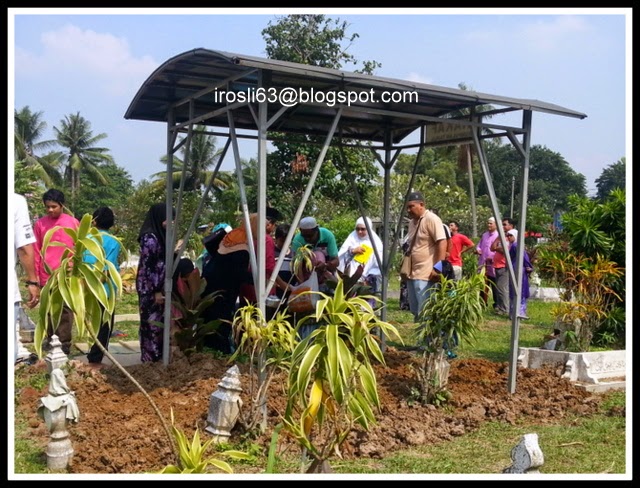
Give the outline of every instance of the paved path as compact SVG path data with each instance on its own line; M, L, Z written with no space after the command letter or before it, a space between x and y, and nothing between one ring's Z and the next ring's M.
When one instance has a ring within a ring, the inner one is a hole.
M108 350L121 365L126 367L137 364L141 364L140 357L140 348L139 341L118 341L111 337ZM89 350L89 345L86 343L75 343L74 345L77 349L72 352L71 358L82 362L87 363L86 355ZM113 365L106 355L103 360L103 364L109 366Z

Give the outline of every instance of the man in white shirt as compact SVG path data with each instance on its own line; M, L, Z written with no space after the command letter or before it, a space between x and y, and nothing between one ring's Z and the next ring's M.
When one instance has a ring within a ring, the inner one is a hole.
M25 305L29 308L34 308L39 301L40 292L40 288L36 271L35 258L35 249L33 245L36 241L29 215L26 199L21 195L14 193L14 237L15 253L13 256L14 262L11 264L14 271L14 363L17 361L19 344L18 339L19 335L18 330L19 317L22 299L19 287L17 273L15 267L15 259L17 254L25 274L25 279L24 283L29 293L29 298Z

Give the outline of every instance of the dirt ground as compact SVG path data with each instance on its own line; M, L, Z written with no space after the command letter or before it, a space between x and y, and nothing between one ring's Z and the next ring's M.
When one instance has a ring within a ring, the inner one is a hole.
M392 451L449 440L475 430L484 422L498 420L511 423L523 417L553 423L571 413L589 415L597 411L601 396L591 394L558 377L555 371L523 369L517 372L515 394L508 393L508 363L494 363L480 359L455 359L451 361L449 388L454 396L446 409L409 402L411 389L417 385L411 366L416 354L389 347L385 354L386 366L376 366L382 410L377 416L377 423L369 432L353 431L342 452L347 457L382 458ZM80 414L79 422L68 427L75 450L69 473L146 473L158 471L172 462L165 432L147 400L131 382L114 366L95 370L78 361L72 361L66 384L75 394ZM168 420L171 407L178 424L191 440L196 424L203 438L209 437L204 431L211 395L230 365L209 355L197 354L188 358L181 356L166 367L161 363L147 363L126 368L153 398ZM28 387L18 393L16 408L28 418L29 435L45 447L50 435L43 421L36 414L38 402L45 392ZM275 381L268 400L269 425L274 426L284 409L285 399L280 387L283 381ZM20 367L19 375L33 374L46 369L43 362ZM240 365L242 384L247 384L246 366ZM257 442L267 449L270 433ZM235 468L235 473L250 472ZM241 435L234 430L233 436Z

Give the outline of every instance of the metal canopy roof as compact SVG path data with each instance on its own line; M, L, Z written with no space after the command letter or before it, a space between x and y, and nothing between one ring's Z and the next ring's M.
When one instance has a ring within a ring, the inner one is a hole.
M389 134L391 144L396 144L420 127L439 119L449 120L462 109L474 110L481 106L490 104L499 112L522 110L536 111L582 119L587 115L557 105L536 100L512 98L401 80L337 70L199 48L172 57L153 72L138 91L125 114L125 119L131 119L168 122L168 115L173 107L174 125L194 123L217 127L228 127L227 109L233 108L235 128L256 130L255 103L237 102L229 104L219 96L222 90L254 96L259 93L273 98L283 88L293 89L297 93L340 91L352 95L367 92L380 101L384 92L416 92L418 101L382 103L358 101L349 105L341 104L343 111L336 133L348 139L385 143L385 134ZM278 114L268 131L325 136L330 130L337 108L326 103L300 103L290 108L283 108L283 103L269 99L267 120Z
M585 114L540 101L499 96L406 81L204 49L194 49L171 58L154 71L138 91L125 114L125 118L165 122L168 128L168 155L178 149L183 142L190 143L192 124L229 128L224 154L232 141L245 222L249 228L249 215L236 138L252 136L239 135L235 129L258 131L258 247L255 251L250 238L251 257L260 309L264 311L267 291L273 284L273 280L266 286L264 245L266 197L266 143L270 132L302 134L322 137L325 141L285 241L285 247L289 246L321 164L334 137L383 144L371 149L384 151L384 177L383 240L385 248L382 267L388 272L397 238L390 247L388 238L390 171L393 164L392 149L403 149L397 144L418 129L422 129L420 146L474 143L487 185L494 217L501 217L480 138L506 136L522 156L522 185L520 216L522 228L526 228L526 219L532 111L583 119ZM313 101L294 100L289 104L277 95L286 91L290 94L330 93L357 95L358 101L333 105L317 99ZM517 268L507 259L511 284L516 288L516 304L520 300L523 266L524 240L520 240L516 256ZM514 393L517 361L518 319L513 316L509 384L510 391ZM499 125L482 120L488 116L518 111L522 111L521 126ZM169 348L170 302L166 300L163 360L168 364ZM172 158L168 158L166 212L173 206ZM413 98L403 102L395 99L388 103L381 103L386 92L412 94ZM171 274L165 275L165 292L169 297L172 287ZM173 253L168 245L166 258L168 269L173 269ZM387 301L387 278L383 274L381 299ZM178 132L187 132L187 137L175 145ZM173 241L173 225L168 221L167 233ZM502 245L506 246L505 232L498 228ZM233 100L220 96L221 90L231 93ZM282 255L273 272L278 272L282 263ZM382 310L382 319L386 318L386 309ZM192 227L200 210L192 219Z

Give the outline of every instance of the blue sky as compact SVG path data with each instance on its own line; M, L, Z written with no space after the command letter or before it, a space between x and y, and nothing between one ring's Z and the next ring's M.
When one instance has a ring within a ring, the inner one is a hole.
M375 71L377 75L455 88L462 82L470 89L490 94L542 100L588 114L584 120L533 112L532 144L539 144L561 154L575 171L585 175L590 193L595 191L595 181L603 169L626 155L630 159L631 103L631 9L454 9L378 10L336 9L317 10L127 9L13 9L9 9L9 40L13 29L14 49L9 48L9 107L21 108L27 105L34 111L41 111L48 126L45 138L54 138L53 128L67 115L78 112L91 122L94 134L105 133L109 136L100 144L110 148L116 163L127 170L136 183L163 169L160 158L165 151L165 123L125 120L125 112L138 89L157 67L172 57L196 47L266 57L262 30L279 15L290 13L320 13L349 22L348 34L360 34L348 51L359 60L376 60L383 65ZM241 156L247 159L256 155L255 143L241 144ZM222 169L232 169L232 156L228 154Z

